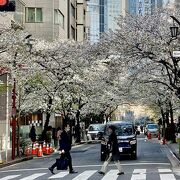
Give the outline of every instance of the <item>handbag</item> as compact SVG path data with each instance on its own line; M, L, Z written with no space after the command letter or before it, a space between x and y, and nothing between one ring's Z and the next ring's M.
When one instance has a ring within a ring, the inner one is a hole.
M56 159L57 169L58 170L67 170L68 166L68 160L69 162L68 158L67 158L63 156L59 157L61 158Z

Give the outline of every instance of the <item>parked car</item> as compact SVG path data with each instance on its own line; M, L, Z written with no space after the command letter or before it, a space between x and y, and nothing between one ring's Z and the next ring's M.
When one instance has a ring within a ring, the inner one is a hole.
M135 128L133 124L129 122L119 121L115 121L106 124L104 133L102 134L101 147L101 161L104 161L106 158L108 153L107 149L108 135L108 127L111 125L115 126L116 130L116 133L118 141L119 154L122 155L130 155L132 159L137 159L137 138L136 136L140 134L140 132L135 130Z
M87 133L88 140L101 140L101 136L99 135L103 132L104 132L105 125L103 124L90 124L88 128Z
M149 122L146 122L144 128L145 126L144 131L144 135L147 135L147 126L150 124L155 124L151 121L147 121Z
M151 136L154 137L158 137L159 132L159 128L157 124L148 124L146 130L147 128L147 136L149 132L150 134L151 132Z

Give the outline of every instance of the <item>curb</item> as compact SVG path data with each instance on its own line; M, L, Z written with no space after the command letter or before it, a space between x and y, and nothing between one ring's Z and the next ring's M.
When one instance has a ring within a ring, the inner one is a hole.
M167 145L166 145L169 149L176 157L179 161L180 163L180 155L176 153L173 149L173 147L172 149L168 143Z
M15 160L11 161L6 163L0 164L0 168L2 168L15 164L25 161L32 160L33 158L33 156L28 156L30 157L26 157Z
M0 169L14 164L21 163L21 162L30 160L35 159L41 159L45 158L52 157L57 154L59 154L59 152L57 151L49 155L46 155L42 157L31 156L17 159L12 161L10 161L6 163L0 164ZM82 143L77 143L72 145L72 149L73 148L80 145L87 144L87 142L80 142Z
M178 167L180 166L180 161L170 147L166 144L167 145L160 145L162 146L161 150L165 153L166 153L167 156L173 168Z

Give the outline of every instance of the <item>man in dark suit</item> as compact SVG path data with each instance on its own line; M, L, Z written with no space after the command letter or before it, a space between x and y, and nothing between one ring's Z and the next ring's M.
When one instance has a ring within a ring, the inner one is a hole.
M77 173L77 172L73 170L72 164L72 160L70 152L71 148L71 142L69 137L67 133L68 129L66 125L63 129L63 131L60 136L61 137L59 143L60 141L60 154L64 156L62 157L66 157L68 159L68 163L69 171L70 174ZM54 173L53 171L55 167L57 167L57 163L55 163L48 169L50 170L53 175Z
M119 159L119 155L118 144L117 137L115 131L115 127L113 126L109 126L108 129L108 131L110 135L109 134L109 139L107 144L109 153L108 156L101 169L99 172L99 174L105 175L105 174L107 170L108 164L111 162L112 158L114 162L118 169L119 170L118 175L121 175L125 173L122 170L122 169Z

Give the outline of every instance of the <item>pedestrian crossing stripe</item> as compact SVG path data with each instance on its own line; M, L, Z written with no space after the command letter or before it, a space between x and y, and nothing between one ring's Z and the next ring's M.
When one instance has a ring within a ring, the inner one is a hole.
M34 174L29 176L21 179L19 180L33 180L46 174L48 173L36 173Z
M132 174L131 180L146 180L146 174Z
M24 176L21 174L13 175L9 175L5 177L0 178L0 180L12 180L16 178L17 178L20 180L34 180L41 177L44 179L62 179L67 176L69 175L68 171L62 171L58 173L49 177L45 177L45 175L49 175L50 172L42 173L35 173L29 176L20 178L20 176ZM131 177L127 178L130 180L146 180L148 174L146 169L134 169L132 173ZM162 180L176 180L176 179L171 169L158 169L157 173L159 174L159 179ZM85 170L85 171L79 174L75 177L71 177L74 178L71 180L87 180L96 173L97 173L97 170ZM118 178L118 170L109 170L106 175L101 177L100 175L99 178L101 178L101 180L117 180ZM121 175L124 176L126 176L126 172L125 175ZM128 174L130 173L127 173L128 177L129 176Z
M63 178L64 177L70 173L67 172L61 172L59 173L54 175L48 178L49 179Z
M7 176L3 178L0 179L1 180L8 180L16 178L20 176L21 175L10 175L8 176Z
M176 180L175 176L173 175L175 174L160 174L160 179L163 180Z
M78 177L73 178L73 180L88 180L89 178L90 177L98 171L96 170L88 170L90 171L86 171L77 176Z
M117 179L118 177L117 172L118 174L118 170L111 170L101 179L104 180L111 180L113 176L113 180Z
M146 169L134 169L133 174L140 174L138 173L142 174L145 174L146 173Z

